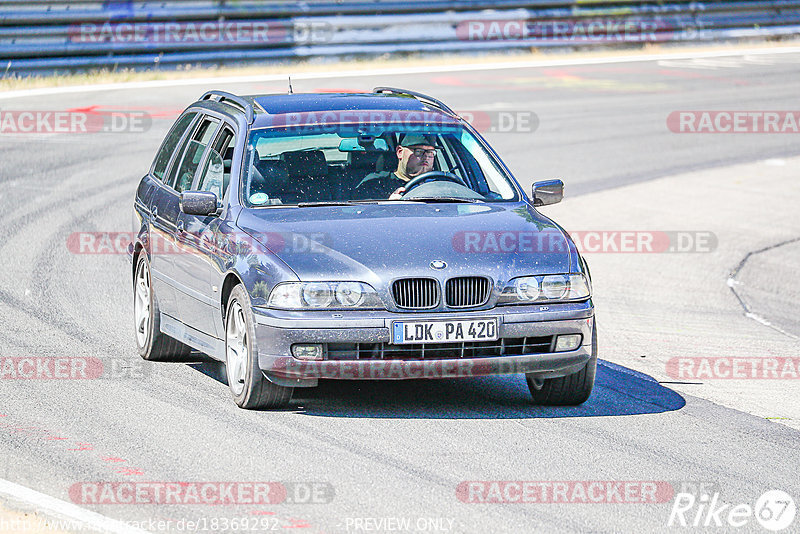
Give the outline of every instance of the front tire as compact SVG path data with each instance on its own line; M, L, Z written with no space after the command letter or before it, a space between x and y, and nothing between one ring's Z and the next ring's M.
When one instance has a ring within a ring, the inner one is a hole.
M152 279L147 254L143 251L137 256L137 266L134 279L134 308L136 340L138 352L143 359L149 361L180 361L190 354L191 348L161 332L160 327L160 320L161 316L156 295L152 287Z
M246 409L264 409L285 407L289 402L294 388L275 385L267 380L258 364L256 339L253 315L248 294L242 285L237 285L232 291L227 307L225 332L226 368L229 386L237 406Z
M592 357L581 370L563 377L544 379L530 375L526 375L526 381L535 404L554 406L577 406L588 400L592 392L596 376L597 358L597 339L595 322L592 334Z

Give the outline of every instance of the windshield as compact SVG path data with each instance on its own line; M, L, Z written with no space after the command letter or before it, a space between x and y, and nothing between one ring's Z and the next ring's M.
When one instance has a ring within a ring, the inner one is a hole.
M393 200L495 202L519 200L510 178L470 132L459 125L444 131L440 127L436 132L387 130L367 133L320 131L299 133L272 129L253 130L246 155L243 200L247 207L364 201Z

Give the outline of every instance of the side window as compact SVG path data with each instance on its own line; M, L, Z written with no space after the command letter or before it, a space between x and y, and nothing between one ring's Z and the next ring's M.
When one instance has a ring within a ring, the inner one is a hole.
M442 166L441 168L465 180L465 182L469 185L471 181L470 178L462 167L458 162L460 161L459 154L454 144L452 135L447 135L442 138L442 148L437 155L437 159Z
M489 187L480 165L476 160L472 152L461 144L458 139L451 135L448 135L446 144L452 155L453 159L461 162L459 172L454 172L464 179L466 183L478 193L485 195L489 192Z
M222 199L227 189L230 179L233 152L235 147L235 136L232 130L226 126L223 128L212 146L212 150L207 161L200 178L198 189L204 191L208 191L216 193L218 198Z
M445 136L439 136L437 146L442 148L437 151L434 168L440 170L456 174L463 178L458 171L458 169L454 170L457 166L450 146L445 140Z
M215 193L218 199L222 199L224 190L224 171L223 160L219 153L212 149L207 160L198 189L202 191L206 191Z
M181 192L191 187L192 182L206 147L209 143L220 120L213 118L206 118L200 125L187 145L179 165L176 165L177 170L173 187L177 192ZM172 171L170 178L172 180Z
M164 141L156 157L153 168L153 175L163 181L169 161L183 134L197 114L192 112L180 117L173 126Z

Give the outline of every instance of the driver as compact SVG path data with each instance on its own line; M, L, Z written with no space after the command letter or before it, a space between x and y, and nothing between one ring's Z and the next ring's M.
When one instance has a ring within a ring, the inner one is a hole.
M390 192L388 199L393 200L400 199L405 190L404 184L421 174L432 171L436 154L435 140L433 136L414 134L407 134L399 141L396 151L398 162L397 169L393 172L378 172L367 175L357 187L368 195L367 198L385 198Z

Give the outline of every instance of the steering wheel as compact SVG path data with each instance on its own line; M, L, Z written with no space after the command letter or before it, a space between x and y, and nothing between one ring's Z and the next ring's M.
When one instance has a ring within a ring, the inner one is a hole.
M468 187L462 178L459 177L448 172L440 171L428 171L413 178L404 185L405 191L404 195L408 194L410 190L428 181L447 181L459 184L465 187Z

